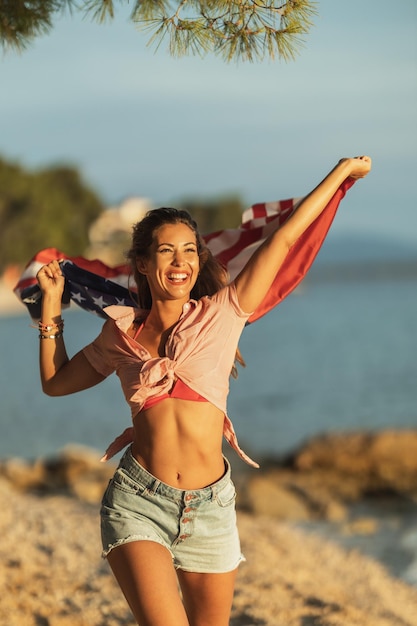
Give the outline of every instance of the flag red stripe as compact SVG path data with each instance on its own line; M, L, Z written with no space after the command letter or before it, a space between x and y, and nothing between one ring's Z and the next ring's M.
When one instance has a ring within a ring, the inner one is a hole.
M321 214L300 237L288 253L268 293L261 304L248 321L254 322L282 301L290 292L294 290L305 276L317 255L332 223L339 205L348 190L354 183L355 179L349 178L342 184Z

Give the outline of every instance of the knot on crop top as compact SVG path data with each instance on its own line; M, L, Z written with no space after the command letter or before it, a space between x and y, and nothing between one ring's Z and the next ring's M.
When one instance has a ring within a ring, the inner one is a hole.
M133 393L130 398L131 402L143 404L147 399L157 395L166 394L170 391L176 379L175 372L175 368L176 362L168 357L156 357L144 361L139 373L137 382L134 386Z

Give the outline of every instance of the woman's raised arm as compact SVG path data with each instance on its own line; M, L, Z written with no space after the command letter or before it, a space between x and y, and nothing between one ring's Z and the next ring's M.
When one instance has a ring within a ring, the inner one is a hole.
M371 159L367 156L360 157L341 159L324 179L300 204L297 209L283 225L268 237L265 241L256 251L234 281L240 306L246 312L253 312L263 300L271 285L289 250L301 235L321 213L346 178L363 178L368 174L371 168Z
M65 280L62 274L58 261L53 261L40 269L37 275L37 279L42 293L42 308L40 330L40 369L42 388L47 395L58 396L71 394L91 387L101 382L105 378L93 368L81 351L69 360L66 350L63 335L63 322L61 316L62 307L61 302Z

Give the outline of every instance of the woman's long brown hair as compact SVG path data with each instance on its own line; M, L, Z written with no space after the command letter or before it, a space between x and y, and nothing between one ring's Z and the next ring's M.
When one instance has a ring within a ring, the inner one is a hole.
M188 226L195 234L200 264L199 275L189 297L197 300L206 295L212 295L228 284L228 272L214 256L205 244L198 230L197 224L187 211L164 207L147 212L143 219L134 225L132 235L132 245L127 254L138 291L138 304L140 308L149 310L153 304L151 294L146 276L137 270L137 262L138 258L148 258L153 240L155 231L165 224L173 224L182 223ZM244 367L245 363L238 348L234 360ZM231 375L236 379L237 375L236 363L232 369Z

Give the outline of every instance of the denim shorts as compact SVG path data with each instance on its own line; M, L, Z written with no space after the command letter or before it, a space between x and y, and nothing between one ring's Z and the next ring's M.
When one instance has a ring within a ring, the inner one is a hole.
M171 554L175 568L191 572L210 573L222 573L234 570L244 559L240 549L240 544L236 521L235 501L236 493L231 477L230 465L225 458L225 473L216 483L201 489L186 491L175 488L160 481L139 464L128 448L124 454L117 469L104 494L101 509L101 530L103 549L102 557L106 557L112 549L125 543L143 540L156 542L164 546Z

